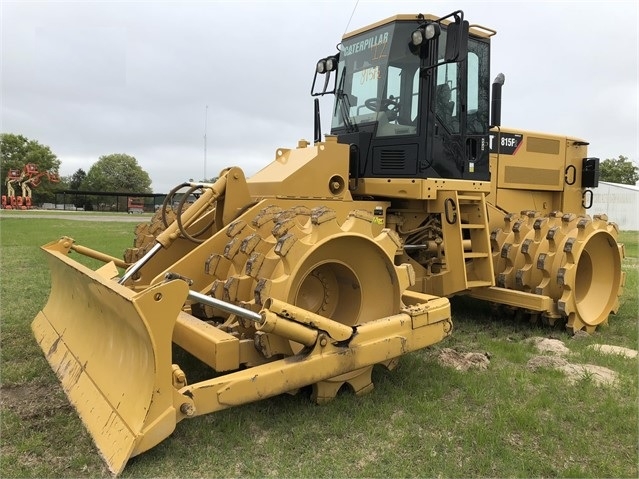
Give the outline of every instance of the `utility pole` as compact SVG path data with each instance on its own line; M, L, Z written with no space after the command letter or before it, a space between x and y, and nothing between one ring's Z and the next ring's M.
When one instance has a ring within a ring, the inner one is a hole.
M207 133L208 111L208 105L206 105L205 108L204 132L204 160L203 181L207 181Z

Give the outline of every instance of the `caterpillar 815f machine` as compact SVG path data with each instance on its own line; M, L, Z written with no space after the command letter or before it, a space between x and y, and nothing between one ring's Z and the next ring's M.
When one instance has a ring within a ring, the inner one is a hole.
M453 331L449 297L464 294L538 315L551 323L561 321L573 330L593 330L617 310L624 279L621 269L623 246L617 243L618 229L604 217L584 214L598 181L598 160L588 156L585 140L502 128L499 124L502 76L498 76L490 94L489 65L491 29L468 24L460 10L446 16L399 15L345 35L337 53L318 61L311 94L334 95L331 133L322 139L317 98L314 143L300 140L294 149L277 148L273 162L247 179L239 167L225 168L213 184L186 183L173 190L155 220L138 228L134 247L126 251L124 261L76 244L68 236L44 246L53 276L49 300L32 324L34 335L112 472L119 473L129 459L166 439L181 420L311 386L314 401L328 402L346 384L359 395L372 390L371 369L377 364L392 368L403 354L438 343ZM102 260L105 264L95 271L70 258L71 251ZM168 207L185 187L183 198L198 197L187 209L182 200L175 213ZM193 373L178 360L181 356L202 368Z

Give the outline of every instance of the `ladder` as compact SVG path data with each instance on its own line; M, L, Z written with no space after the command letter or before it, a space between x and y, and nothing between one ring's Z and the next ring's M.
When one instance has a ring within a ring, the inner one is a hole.
M440 199L443 211L442 216L442 227L444 235L445 249L445 267L449 272L448 277L444 282L445 293L449 294L465 290L494 285L494 273L485 196L483 192L465 192L449 191Z

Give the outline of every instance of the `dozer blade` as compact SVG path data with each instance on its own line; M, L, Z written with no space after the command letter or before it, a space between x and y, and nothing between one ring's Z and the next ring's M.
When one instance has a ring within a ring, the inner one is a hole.
M93 439L110 470L119 475L130 457L149 449L170 435L176 426L175 400L180 405L180 397L172 383L171 356L171 338L175 321L188 294L188 287L184 282L176 281L151 287L140 293L135 293L107 277L114 267L94 271L70 259L61 240L44 246L52 276L51 292L47 304L32 322L32 330L49 363L61 382L64 390Z

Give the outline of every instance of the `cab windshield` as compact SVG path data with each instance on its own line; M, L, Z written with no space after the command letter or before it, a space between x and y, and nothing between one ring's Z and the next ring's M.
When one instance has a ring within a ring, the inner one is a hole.
M338 68L336 100L332 121L332 129L346 129L353 132L361 125L378 122L377 136L416 135L418 116L420 57L410 52L409 41L416 24L401 22L388 24L345 40L342 44Z

